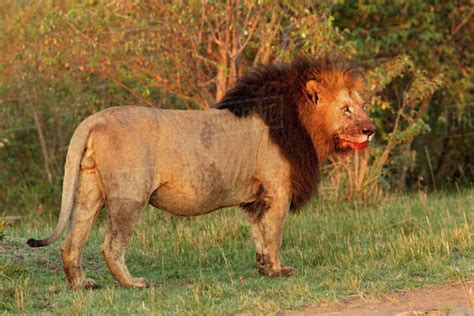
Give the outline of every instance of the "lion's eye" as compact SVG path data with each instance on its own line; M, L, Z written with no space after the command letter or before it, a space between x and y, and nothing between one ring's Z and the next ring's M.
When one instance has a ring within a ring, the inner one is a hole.
M351 109L348 105L344 105L341 109L343 113L344 112L346 114L350 114L352 113Z

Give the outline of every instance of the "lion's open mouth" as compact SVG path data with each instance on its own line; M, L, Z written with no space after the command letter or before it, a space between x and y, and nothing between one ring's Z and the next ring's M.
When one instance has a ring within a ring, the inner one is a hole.
M342 150L360 150L364 149L368 147L370 143L370 139L368 137L364 139L360 139L354 140L356 139L350 139L339 137L338 140L338 145L337 147Z
M361 143L357 142L346 141L349 147L350 147L355 150L357 150L364 149L368 147L370 142L368 140L366 141Z

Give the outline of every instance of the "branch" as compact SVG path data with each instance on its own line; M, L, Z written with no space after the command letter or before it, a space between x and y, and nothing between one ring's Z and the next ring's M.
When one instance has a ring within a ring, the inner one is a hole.
M452 29L452 34L450 35L454 36L467 24L473 15L473 12L470 12L469 15L464 18L457 26Z
M250 30L248 35L244 42L240 47L235 53L233 53L231 57L234 58L239 55L241 54L244 49L248 44L253 36L254 33L259 23L260 17L255 21L255 22L253 26Z
M106 70L104 69L103 71L99 70L99 74L100 73L105 77L111 80L115 83L123 88L136 98L140 100L147 105L151 107L159 107L149 100L145 98L131 88L129 87Z

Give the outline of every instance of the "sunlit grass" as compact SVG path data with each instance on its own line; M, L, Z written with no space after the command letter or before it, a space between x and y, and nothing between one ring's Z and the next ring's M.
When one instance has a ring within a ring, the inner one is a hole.
M23 243L31 236L43 237L47 235L56 223L56 217L27 220L6 229L4 241L0 241L0 310L13 313L64 312L76 314L105 313L212 314L226 314L244 311L275 311L288 308L297 308L307 304L335 302L347 295L381 295L399 290L433 284L447 283L474 276L473 227L473 191L465 191L461 194L431 194L418 193L407 197L388 197L375 206L318 200L298 215L289 216L286 224L282 256L282 261L297 268L298 273L295 277L270 279L259 275L254 264L254 250L243 214L239 209L228 209L197 218L176 218L151 208L147 212L129 247L126 260L133 275L146 277L155 286L145 290L131 290L121 289L108 271L98 251L104 235L104 216L94 228L83 256L83 265L88 275L98 281L105 287L101 290L72 292L67 290L59 256L59 242L47 248L29 249Z

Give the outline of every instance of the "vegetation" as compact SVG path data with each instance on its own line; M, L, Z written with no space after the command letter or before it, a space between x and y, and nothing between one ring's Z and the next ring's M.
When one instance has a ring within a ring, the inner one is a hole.
M104 217L93 231L82 260L87 274L101 283L104 289L74 292L67 290L59 254L59 242L47 248L31 249L24 244L26 236L44 236L55 226L56 218L36 218L31 225L16 225L9 228L0 249L0 309L7 312L89 314L144 313L205 315L210 314L230 314L244 311L265 312L299 308L306 304L334 302L348 295L382 295L403 289L473 278L473 227L472 206L474 202L473 191L464 191L459 194L426 194L422 192L405 197L390 197L377 206L363 206L347 202L339 205L327 200L315 200L313 204L298 215L289 216L286 227L282 255L283 261L297 268L298 272L294 277L273 279L259 276L254 261L254 250L250 237L250 233L241 210L231 209L196 218L175 218L154 209L148 209L144 219L127 252L127 260L133 275L147 277L155 286L145 290L128 290L120 288L108 271L98 249L104 238Z

